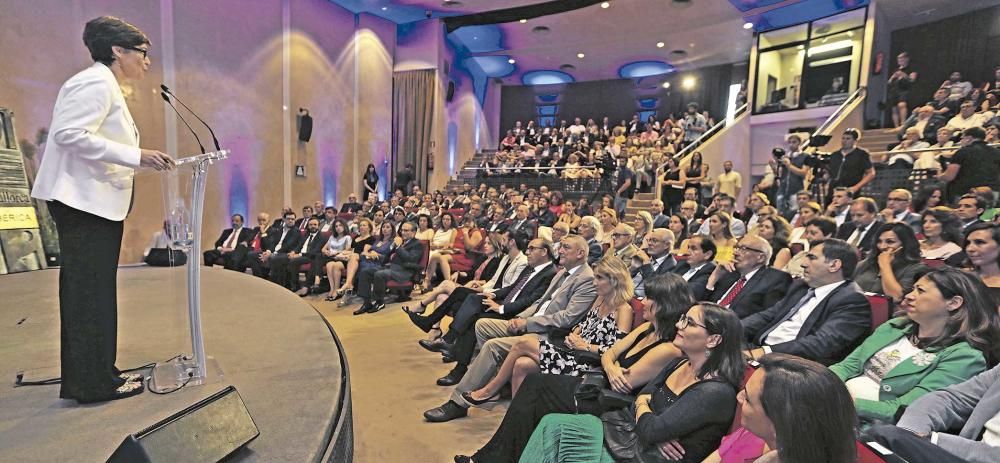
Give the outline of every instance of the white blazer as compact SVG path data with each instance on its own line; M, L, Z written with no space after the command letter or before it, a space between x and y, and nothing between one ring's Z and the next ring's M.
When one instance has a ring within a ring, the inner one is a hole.
M130 114L119 85L110 69L102 63L96 63L67 80L60 89L55 105L45 149L32 192L32 197L44 200L55 200L73 208L115 221L124 221L131 204L134 173L140 162L139 133Z

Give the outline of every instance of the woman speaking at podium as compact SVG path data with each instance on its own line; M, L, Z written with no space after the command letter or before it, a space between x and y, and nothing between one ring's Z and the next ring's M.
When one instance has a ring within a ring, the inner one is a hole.
M83 40L95 63L67 80L60 89L55 105L45 150L31 196L46 201L56 224L61 250L59 289L60 303L61 386L60 397L86 403L120 399L143 392L141 376L123 374L116 368L117 328L116 278L124 221L132 206L134 169L141 167L166 170L174 168L173 158L161 152L139 148L139 134L119 86L124 81L142 79L148 71L150 42L142 31L121 19L105 16L90 21L85 26Z

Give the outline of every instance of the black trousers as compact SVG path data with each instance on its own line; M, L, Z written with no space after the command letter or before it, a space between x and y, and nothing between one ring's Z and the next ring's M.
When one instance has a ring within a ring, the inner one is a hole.
M214 249L204 251L203 256L205 266L212 266L222 258L224 268L231 270L244 271L247 265L246 261L249 249L245 246L239 246L226 254Z
M270 257L267 263L260 260L261 253L252 251L248 254L247 261L252 271L253 275L262 278L268 278L270 269Z
M117 313L116 280L124 222L110 220L72 208L56 201L49 201L48 206L55 222L60 242L61 263L59 280L60 320L61 398L93 401L108 397L123 383L115 366L117 345Z
M882 424L871 427L864 435L865 440L873 440L888 448L901 457L911 463L962 463L964 460L930 442L928 439L923 439L904 429L891 425Z
M393 271L387 268L378 269L376 268L369 268L361 271L358 275L358 295L364 300L374 303L381 303L386 293L386 284L388 280L392 279Z
M463 287L456 287L441 305L436 306L434 310L427 318L434 323L439 323L445 316L454 314L457 311L468 296L478 294L474 290ZM448 341L453 343L453 340Z
M601 412L596 404L581 402L578 410L574 396L575 390L583 379L579 377L535 373L526 377L517 393L513 398L505 415L498 429L490 440L478 451L473 456L473 460L478 463L508 462L516 463L538 424L544 416L550 413L581 413L597 415Z
M475 325L478 320L483 318L504 319L510 319L514 316L488 311L484 311L483 296L479 294L472 294L467 297L455 314L453 321L449 326L449 330L445 337L446 341L455 344L452 352L459 366L466 367L471 364L475 351L477 340Z
M310 262L310 257L301 254L291 258L287 253L279 253L277 254L272 254L269 259L270 269L270 280L275 283L294 291L299 290L299 280L298 275L300 267L306 263Z

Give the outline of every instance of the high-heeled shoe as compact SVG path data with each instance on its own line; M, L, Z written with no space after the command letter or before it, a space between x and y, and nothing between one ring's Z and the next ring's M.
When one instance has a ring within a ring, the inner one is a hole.
M476 406L481 405L485 403L493 401L498 398L499 394L495 394L485 399L479 400L473 398L470 392L463 392L461 395L463 399L467 401L471 405Z
M343 297L343 293L339 290L334 293L334 295L328 295L325 299L325 301L329 302L333 302Z
M426 311L427 305L423 301L419 301L419 306L420 310L418 311L410 310L409 306L406 305L402 306L402 310L407 313L410 314L421 315Z

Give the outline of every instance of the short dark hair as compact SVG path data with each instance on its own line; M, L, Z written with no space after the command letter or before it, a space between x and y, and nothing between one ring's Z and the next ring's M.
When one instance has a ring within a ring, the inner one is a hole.
M835 219L828 217L823 216L819 217L816 217L808 221L805 225L806 227L811 226L815 226L821 231L824 236L834 236L837 229L837 225Z
M849 128L850 129L846 129L843 133L845 135L851 136L854 140L858 140L860 137L860 133L857 129Z
M717 247L715 243L709 236L699 234L691 237L691 239L698 238L700 242L700 250L704 253L711 253L712 259L716 258L717 251ZM689 243L690 245L690 238Z
M93 60L109 66L115 59L112 49L113 46L128 47L135 47L145 44L150 45L148 37L137 27L116 17L110 16L101 16L86 23L83 35L83 42L88 49Z
M290 214L293 218L297 217L297 215L294 211L286 211L282 216L283 218L287 218Z
M237 214L233 214L232 217L239 217L241 222L246 222L242 214L236 213Z
M337 209L335 207L331 206L327 206L323 209L326 211L333 211L335 214L337 211Z
M961 199L974 199L976 202L976 208L985 210L989 208L989 201L984 197L980 195L970 193L966 193L959 198Z
M970 127L962 131L962 136L968 136L978 140L985 140L986 136L986 133L984 129L980 127Z
M836 193L837 192L841 192L845 193L848 198L853 198L853 191L846 187L837 187L832 190Z
M685 106L689 109L694 108L696 111L700 109L700 107L698 103L696 102L690 102Z
M679 320L695 302L692 291L687 282L678 274L667 273L653 277L644 282L645 295L656 304L654 315L657 334L661 340L672 340L676 334L676 325ZM649 329L651 335L654 328L652 323Z
M832 238L831 239L821 240L811 246L823 245L823 256L826 261L837 260L841 260L841 273L844 278L850 278L855 272L858 262L858 250L852 245L843 240Z
M526 251L529 244L532 238L525 233L519 232L515 232L514 234L509 236L509 239L514 241L517 248L522 253Z
M941 224L942 229L940 237L946 241L958 244L962 244L961 221L955 214L954 210L945 206L937 206L926 209L921 216L921 228L923 222L927 216L931 216Z

